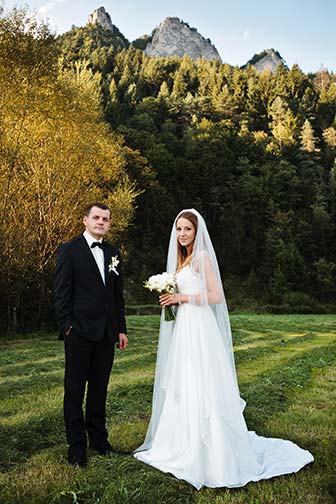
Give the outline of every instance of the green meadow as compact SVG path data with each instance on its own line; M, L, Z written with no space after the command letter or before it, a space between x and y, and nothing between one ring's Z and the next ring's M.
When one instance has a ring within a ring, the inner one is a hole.
M89 463L87 469L73 468L67 464L62 412L63 388L63 345L54 334L32 334L11 340L0 339L0 504L62 504L174 504L178 503L217 504L333 504L336 496L336 388L336 324L334 315L273 315L237 314L231 317L233 331L236 363L241 394L247 401L245 415L249 428L261 435L290 439L313 453L316 461L297 473L251 484L239 489L203 489L198 492L190 485L136 461L131 453L143 440L150 415L152 392L159 324L159 316L128 316L130 346L127 351L117 353L110 382L107 409L110 442L118 453L105 457L89 452Z

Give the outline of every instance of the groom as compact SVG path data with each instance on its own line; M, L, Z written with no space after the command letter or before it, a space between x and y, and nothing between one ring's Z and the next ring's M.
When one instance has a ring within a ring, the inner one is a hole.
M105 416L107 389L114 356L115 342L121 351L126 348L128 343L124 310L123 284L119 250L102 239L110 228L111 217L109 207L100 203L92 203L86 209L83 220L85 232L58 248L54 282L54 301L60 329L60 339L64 339L65 356L64 403L64 417L68 447L68 460L70 464L85 467L87 462L86 455L87 436L91 447L101 454L107 454L113 451L108 441L108 435L105 425ZM84 418L82 409L86 384L87 390Z

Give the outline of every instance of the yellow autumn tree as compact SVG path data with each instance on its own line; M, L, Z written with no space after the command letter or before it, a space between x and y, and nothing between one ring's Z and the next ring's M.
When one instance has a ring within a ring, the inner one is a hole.
M111 206L113 217L112 240L125 230L132 220L137 192L126 172L126 154L121 140L101 119L99 74L95 75L82 63L69 70L62 69L55 47L54 39L46 26L40 23L26 11L14 10L8 15L0 19L0 94L2 103L0 115L0 190L1 286L3 291L1 313L3 320L6 315L6 327L27 326L25 319L41 320L50 306L50 287L55 251L59 243L68 239L81 230L81 220L83 209L88 202L99 200Z

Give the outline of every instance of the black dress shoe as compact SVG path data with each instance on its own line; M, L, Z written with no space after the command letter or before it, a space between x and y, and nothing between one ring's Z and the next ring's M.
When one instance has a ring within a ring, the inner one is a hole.
M76 467L85 468L87 465L87 459L85 455L81 456L69 456L68 459L69 464Z
M70 465L81 467L86 467L87 463L86 450L86 446L83 444L77 444L70 446L68 449L68 461Z
M91 448L96 451L101 455L107 455L115 452L112 447L107 441L106 443L98 444L90 444L90 448Z

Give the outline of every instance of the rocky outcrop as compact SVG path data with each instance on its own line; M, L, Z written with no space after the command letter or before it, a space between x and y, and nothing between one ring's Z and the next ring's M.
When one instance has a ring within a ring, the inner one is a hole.
M162 57L175 56L182 57L187 55L192 59L204 58L208 60L215 59L221 61L220 56L215 46L211 43L210 39L205 39L196 29L191 27L185 22L176 17L167 17L151 34L141 37L133 42L134 47L141 49L148 55L154 57ZM88 17L88 24L101 27L111 32L111 36L117 37L120 48L129 47L129 42L112 22L111 17L104 7L99 7L92 12ZM273 49L269 49L255 55L242 68L251 65L259 72L268 71L275 72L279 64L286 66L285 62L279 53Z
M145 49L145 53L150 56L158 57L177 56L182 57L187 54L191 59L203 58L209 60L214 59L221 60L218 51L209 39L205 39L195 28L190 28L188 24L175 17L167 17L159 26L155 31L152 39Z
M88 17L88 24L95 25L99 25L108 30L113 31L113 26L111 18L109 14L105 9L104 7L100 7L100 8L94 10Z
M252 59L248 61L247 65L251 65L255 67L256 70L260 72L267 71L275 72L275 71L279 64L282 64L286 66L285 62L279 53L273 49L268 49L258 54L254 55Z

